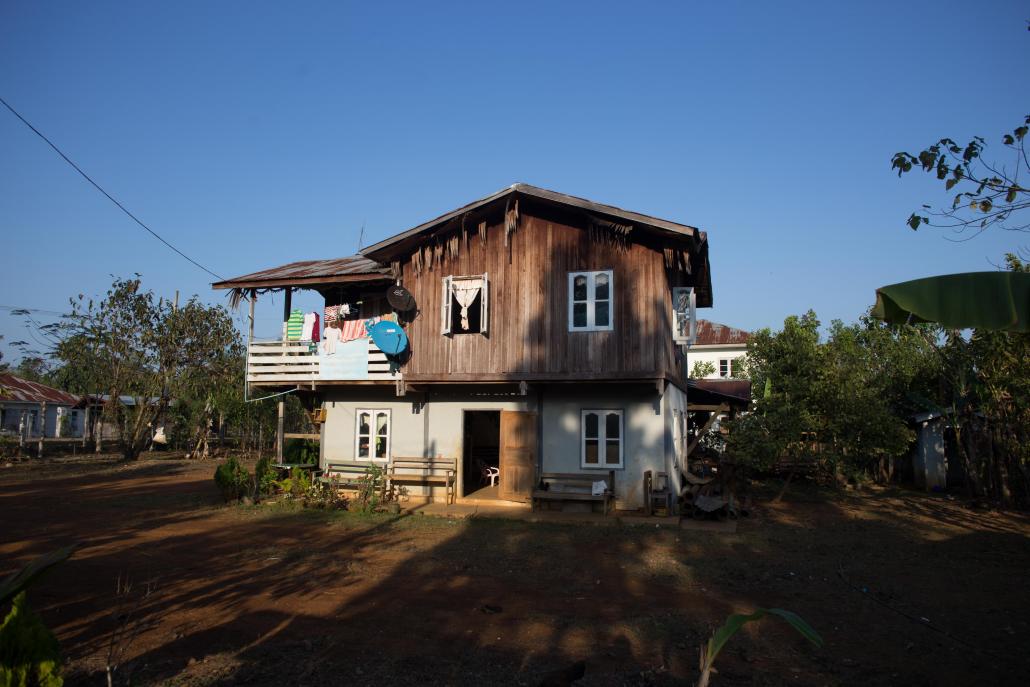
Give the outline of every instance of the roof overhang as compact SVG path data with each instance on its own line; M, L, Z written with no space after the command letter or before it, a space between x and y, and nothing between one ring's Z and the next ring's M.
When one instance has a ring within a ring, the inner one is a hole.
M388 262L392 257L418 244L423 236L443 227L449 222L476 211L515 194L566 208L575 208L602 216L608 219L628 221L670 238L699 242L706 242L706 234L695 227L677 223L647 215L522 183L517 183L508 187L363 249L360 253L383 263Z
M213 289L270 289L288 287L301 287L316 288L323 285L391 282L392 278L388 270L374 261L359 255L336 259L299 261L211 284Z

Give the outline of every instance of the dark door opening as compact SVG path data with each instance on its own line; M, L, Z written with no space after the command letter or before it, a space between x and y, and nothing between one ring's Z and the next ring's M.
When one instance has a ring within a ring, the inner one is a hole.
M463 434L463 496L469 496L476 492L483 490L480 496L496 498L497 486L496 476L492 481L494 486L491 487L490 473L497 474L499 466L500 440L500 411L464 411Z

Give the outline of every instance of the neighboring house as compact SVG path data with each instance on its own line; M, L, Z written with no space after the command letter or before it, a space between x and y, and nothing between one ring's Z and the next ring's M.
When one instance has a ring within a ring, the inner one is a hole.
M111 396L106 394L82 396L77 407L86 411L85 415L86 419L85 423L87 436L91 440L95 440L99 430L101 440L105 441L116 440L120 435L119 427L115 418L103 416L103 408L110 402ZM168 420L168 412L166 408L152 425L152 438L158 443L165 443L166 432ZM137 401L136 397L129 395L120 395L118 399L119 404L128 408L135 408ZM149 404L157 404L160 399L152 396L149 400Z
M75 406L80 402L77 396L55 388L5 373L0 375L0 431L22 437L26 440L34 438L61 438L82 437L84 413Z
M705 379L731 379L739 377L741 362L746 353L750 332L700 318L697 322L697 333L695 342L690 346L688 353L689 369L693 369L694 365L699 362L711 362L715 371L707 375Z
M339 461L376 462L388 467L402 457L441 457L458 462L458 500L484 494L486 468L499 468L498 499L526 503L541 472L603 474L615 470L616 508L635 509L642 505L644 470L666 472L677 494L686 455L678 419L688 411L688 370L681 345L687 311L673 305L695 301L698 307L712 306L708 235L696 228L519 183L373 245L349 258L298 262L215 283L215 289L235 289L234 297L253 300L267 291L284 291L283 335L271 341L254 340L252 323L247 378L253 396L294 389L308 407L325 409L320 435L321 465ZM325 297L325 310L316 314L332 323L318 344L307 342L303 314L290 309L292 289L312 289ZM368 339L362 322L395 317L407 338L398 357L384 354L400 337ZM442 498L442 488L414 485L410 494Z

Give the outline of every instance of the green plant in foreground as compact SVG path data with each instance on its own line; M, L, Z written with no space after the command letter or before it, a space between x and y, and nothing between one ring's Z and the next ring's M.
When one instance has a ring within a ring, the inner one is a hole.
M758 608L752 614L731 614L726 621L701 648L700 655L700 662L701 674L696 687L707 687L715 660L728 641L747 623L760 620L768 615L777 616L784 620L805 638L818 647L823 646L823 640L819 634L799 616L793 612L775 608L771 609Z
M36 614L29 608L25 588L46 570L69 557L76 547L68 546L39 557L0 583L0 609L11 600L11 607L0 627L0 687L38 686L43 687L61 687L59 645L53 635Z
M223 463L217 466L214 476L214 480L220 491L225 501L236 501L249 494L251 483L251 477L249 473L236 457L232 456Z

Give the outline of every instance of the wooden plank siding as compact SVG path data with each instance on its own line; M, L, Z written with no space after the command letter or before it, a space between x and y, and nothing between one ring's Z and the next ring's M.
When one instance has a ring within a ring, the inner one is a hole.
M667 271L660 246L654 248L632 241L620 242L593 239L590 231L564 222L574 222L523 212L509 249L505 247L503 218L497 217L488 224L486 242L474 231L453 257L445 252L416 275L410 256L401 259L401 280L418 302L419 314L407 327L412 353L402 372L409 382L487 379L529 380L661 378L679 374L671 331L671 286L689 282L687 276ZM442 277L471 274L489 274L489 334L440 334ZM614 330L602 332L568 332L568 272L612 269L613 275Z

